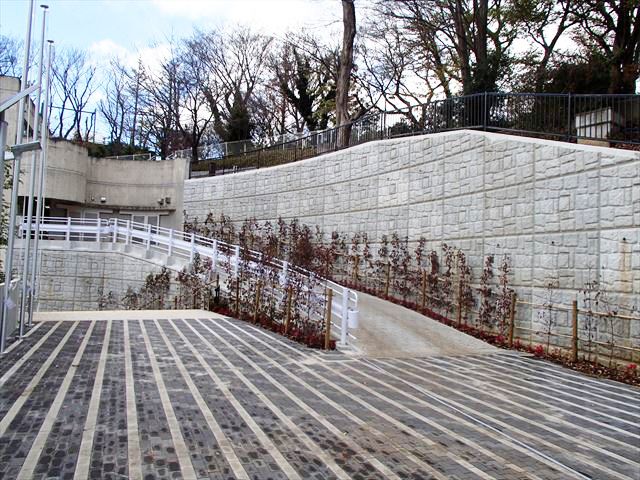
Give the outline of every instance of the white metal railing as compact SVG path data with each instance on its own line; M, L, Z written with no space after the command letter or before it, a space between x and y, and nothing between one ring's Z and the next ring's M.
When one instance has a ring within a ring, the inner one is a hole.
M196 253L202 258L211 259L213 272L225 274L230 265L232 276L237 274L242 261L244 267L250 269L258 268L263 255L256 251L242 251L240 246L231 244L203 236L158 226L118 219L84 219L65 217L48 217L40 224L41 240L85 241L100 244L106 243L132 245L172 257L193 261ZM322 289L318 294L324 297L326 289L332 289L332 323L340 332L340 343L344 345L348 343L348 337L355 338L348 330L358 327L358 296L356 292L329 280L321 278L311 272L275 258L269 260L269 266L279 272L280 283L286 285L292 272L317 280ZM27 226L24 222L20 231L23 237L27 230ZM30 231L35 231L35 224Z

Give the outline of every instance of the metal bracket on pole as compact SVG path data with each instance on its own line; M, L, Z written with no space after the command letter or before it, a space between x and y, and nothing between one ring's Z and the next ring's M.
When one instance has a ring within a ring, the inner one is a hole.
M28 88L19 92L0 103L0 112L4 112L9 108L38 89L40 85L37 82Z

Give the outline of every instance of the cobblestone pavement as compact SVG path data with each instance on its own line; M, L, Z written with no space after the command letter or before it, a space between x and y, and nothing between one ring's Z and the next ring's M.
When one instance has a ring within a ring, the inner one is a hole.
M197 314L199 318L42 321L0 361L0 478L193 479L209 478L222 479L431 479L640 479L640 391L622 384L591 378L546 362L511 353L454 357L401 358L368 358L310 350L244 322Z

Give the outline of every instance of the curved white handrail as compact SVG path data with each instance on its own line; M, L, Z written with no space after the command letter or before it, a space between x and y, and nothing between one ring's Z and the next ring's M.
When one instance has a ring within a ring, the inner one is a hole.
M243 267L253 269L258 267L263 254L254 250L242 251L240 246L195 234L147 224L118 219L83 219L67 217L45 217L39 226L43 240L85 241L100 244L109 243L139 246L148 250L193 261L196 253L211 260L214 271L224 273L224 269L231 264L234 276L243 262ZM356 328L358 320L358 296L356 292L327 279L322 278L311 272L276 258L269 258L269 265L279 272L280 281L284 286L288 283L291 271L318 280L324 287L333 291L332 311L333 325L340 330L340 342L347 345L349 336L356 338L349 333L349 328ZM27 225L23 224L21 230L23 236L27 230ZM325 289L315 293L325 297ZM33 225L31 231L36 231Z

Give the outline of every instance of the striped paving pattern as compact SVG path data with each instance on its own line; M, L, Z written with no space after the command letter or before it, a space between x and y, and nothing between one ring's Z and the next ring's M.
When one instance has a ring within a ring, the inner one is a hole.
M248 324L213 315L200 317L180 318L46 321L38 324L24 341L12 347L0 362L0 478L130 479L336 479L614 479L635 480L640 478L640 390L591 378L542 361L509 353L468 357L434 357L415 359L370 359L310 350Z

